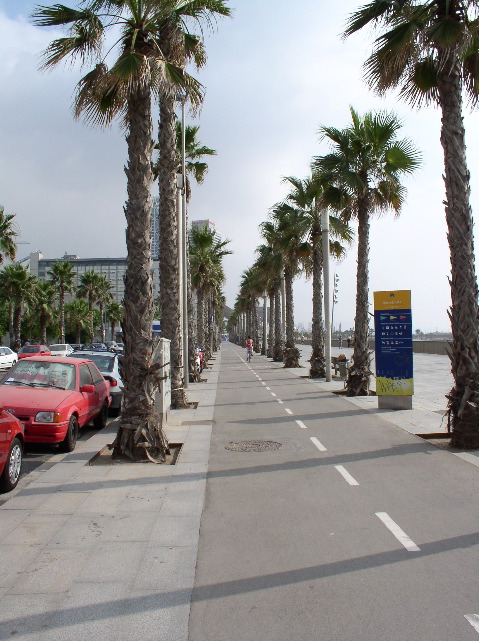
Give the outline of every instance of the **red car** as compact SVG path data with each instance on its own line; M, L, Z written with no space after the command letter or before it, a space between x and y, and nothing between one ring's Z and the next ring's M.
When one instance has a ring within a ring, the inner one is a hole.
M7 492L13 490L16 486L20 477L23 454L24 430L22 424L10 413L6 411L0 405L0 492Z
M86 359L73 359L64 357L36 356L17 362L4 376L0 383L0 405L15 415L25 427L25 443L59 443L63 451L72 451L75 447L79 429L91 421L96 428L100 429L105 426L111 401L109 385L95 365Z
M51 355L49 348L45 345L27 345L23 347L18 351L18 360L29 357L42 355L47 356Z

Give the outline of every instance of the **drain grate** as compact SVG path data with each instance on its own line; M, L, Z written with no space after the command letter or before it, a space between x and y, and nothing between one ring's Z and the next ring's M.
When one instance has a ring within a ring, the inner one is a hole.
M269 441L247 440L248 441L231 442L224 448L231 451L244 452L255 452L270 451L279 449L282 447L282 443L273 441Z

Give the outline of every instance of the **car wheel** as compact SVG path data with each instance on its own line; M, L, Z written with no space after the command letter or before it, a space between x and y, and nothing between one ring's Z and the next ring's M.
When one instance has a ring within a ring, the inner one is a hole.
M78 433L78 422L77 417L73 415L70 419L66 435L64 440L60 444L60 449L65 452L70 452L74 450L76 445Z
M4 492L8 492L14 489L18 483L20 477L23 455L22 444L18 438L14 438L11 444L10 448L3 472L0 478L0 491Z
M97 429L102 429L106 426L107 422L108 412L108 405L106 401L105 401L99 414L94 418L93 422L93 426Z

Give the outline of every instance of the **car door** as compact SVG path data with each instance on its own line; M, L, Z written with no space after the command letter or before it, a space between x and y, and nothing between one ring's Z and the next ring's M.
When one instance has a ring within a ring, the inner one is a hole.
M89 363L88 366L90 370L98 397L99 409L102 406L104 401L107 396L107 392L106 391L108 388L102 375L94 363Z
M8 413L1 409L0 410L0 470L2 469L5 462L6 457L8 453L9 445L11 434L9 431L9 420Z
M81 425L88 423L94 415L97 409L99 401L98 393L94 391L92 392L81 392L84 402L84 407L80 421ZM80 384L80 391L84 385L88 385L94 387L93 379L88 365L86 363L79 366Z

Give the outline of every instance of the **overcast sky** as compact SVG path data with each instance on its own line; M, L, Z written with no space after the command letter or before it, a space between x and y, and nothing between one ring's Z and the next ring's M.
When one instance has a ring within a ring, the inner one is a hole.
M361 113L369 110L392 109L404 120L400 136L412 139L423 155L423 167L406 182L409 196L399 218L385 217L373 221L371 231L370 292L394 289L412 289L413 326L424 331L450 331L446 310L451 302L447 278L450 270L444 211L443 158L440 143L440 115L437 109L414 111L391 95L383 100L369 91L362 79L362 64L371 48L371 34L356 35L343 42L340 36L348 15L364 2L360 0L333 2L322 0L239 0L230 2L234 18L219 20L216 31L206 37L208 65L198 76L206 88L206 99L199 119L201 142L217 150L218 155L208 160L210 170L203 186L194 190L189 210L190 219L210 218L223 238L230 238L233 255L225 258L227 303L233 305L242 271L252 264L260 239L258 225L268 217L269 208L286 195L282 176L307 177L312 156L328 153L327 143L319 141L318 130L321 125L344 127L350 123L349 105ZM126 255L124 218L126 145L118 124L106 131L92 129L73 119L70 104L79 73L64 66L46 74L38 72L39 54L59 32L32 27L29 16L35 4L29 0L0 0L0 83L3 88L0 106L0 201L8 213L15 213L21 232L20 258L38 249L48 258L61 257L65 252L85 257ZM345 260L331 269L339 275L339 298L334 314L334 324L346 329L354 325L356 246L352 245ZM465 110L473 211L478 209L479 158L477 152L479 113ZM299 278L295 284L295 321L308 326L311 316L311 283Z

